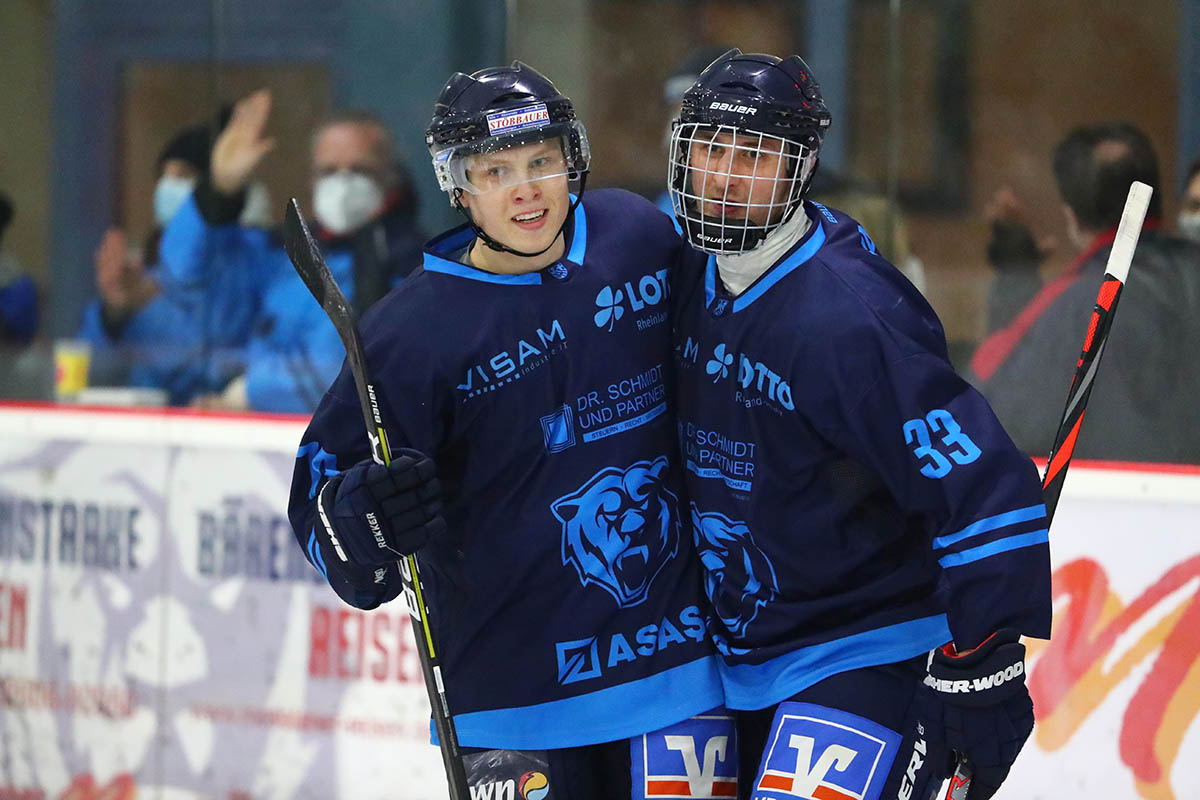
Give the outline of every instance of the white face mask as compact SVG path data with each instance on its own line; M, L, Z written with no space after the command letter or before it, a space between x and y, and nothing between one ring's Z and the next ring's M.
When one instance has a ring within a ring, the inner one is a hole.
M340 236L358 229L371 220L382 208L384 201L384 193L377 181L361 173L346 171L324 176L317 181L314 188L314 213L321 225L332 234Z
M1200 243L1200 212L1181 212L1177 219L1177 225L1180 235L1193 241Z
M163 176L158 181L155 188L153 200L153 205L155 220L160 227L165 227L170 221L192 192L195 185L195 180L184 178L168 176Z

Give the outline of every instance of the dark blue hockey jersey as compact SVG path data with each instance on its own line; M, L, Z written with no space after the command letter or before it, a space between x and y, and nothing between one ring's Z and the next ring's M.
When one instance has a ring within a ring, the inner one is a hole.
M668 218L638 196L616 190L590 191L575 213L564 258L539 272L514 276L488 273L452 260L474 239L470 228L459 228L431 242L421 268L365 315L361 330L391 443L433 454L444 486L449 533L418 553L452 712L463 746L540 750L616 740L662 727L722 704L715 652L705 633L703 585L692 545L674 431L667 279L683 248ZM328 476L370 456L352 377L345 368L314 414L299 453L289 510L295 531L309 555L316 493ZM365 609L397 597L401 583L394 565L374 584L371 572L326 563L327 578L343 599Z
M698 553L705 567L728 706L735 708L764 708L840 671L908 659L950 641L971 648L999 627L1011 626L1030 636L1049 636L1050 609L1047 522L1036 469L1013 445L983 399L949 365L941 323L918 291L879 255L862 226L840 213L809 203L810 230L796 246L739 296L731 298L720 285L715 259L694 251L677 277L674 300L681 445L684 451Z

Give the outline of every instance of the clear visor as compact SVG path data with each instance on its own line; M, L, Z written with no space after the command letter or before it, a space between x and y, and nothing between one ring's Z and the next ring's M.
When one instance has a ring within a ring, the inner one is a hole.
M816 162L816 152L802 144L777 136L724 125L676 124L672 134L670 191L674 212L689 230L699 235L699 241L732 243L727 247L716 246L713 252L740 252L744 246L742 242L758 241L782 222L801 200L801 195Z
M441 190L449 192L459 189L475 195L483 194L531 182L562 178L577 180L588 168L588 148L582 125L574 121L566 128L547 136L527 135L454 146L434 154L433 161ZM577 136L581 146L573 160L571 142L572 135Z

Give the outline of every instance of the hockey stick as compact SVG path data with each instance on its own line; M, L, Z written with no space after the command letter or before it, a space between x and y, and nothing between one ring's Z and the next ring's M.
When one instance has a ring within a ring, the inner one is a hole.
M1109 336L1118 301L1126 280L1153 190L1148 184L1134 181L1131 185L1105 269L1105 273L1089 323L1082 350L1071 384L1061 422L1056 433L1043 479L1043 494L1046 511L1047 529L1051 525L1082 424L1088 400L1094 385L1100 361ZM935 794L949 800L967 800L971 784L971 769L968 761L960 755L954 773Z
M373 459L380 464L390 464L391 454L381 417L376 389L369 379L361 340L352 310L329 270L300 212L297 201L293 198L287 206L283 226L284 246L294 268L333 324L344 345L365 421ZM439 662L434 645L416 557L409 554L398 563L410 612L420 663L432 710L433 719L445 768L451 800L471 800L455 727L446 699Z

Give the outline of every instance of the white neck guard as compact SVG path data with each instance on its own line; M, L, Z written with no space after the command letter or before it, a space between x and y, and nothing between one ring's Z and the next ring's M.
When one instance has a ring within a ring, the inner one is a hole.
M728 255L718 255L716 259L720 278L726 289L734 296L739 295L773 265L806 234L810 224L802 204L790 219L771 232L758 247L744 253Z

